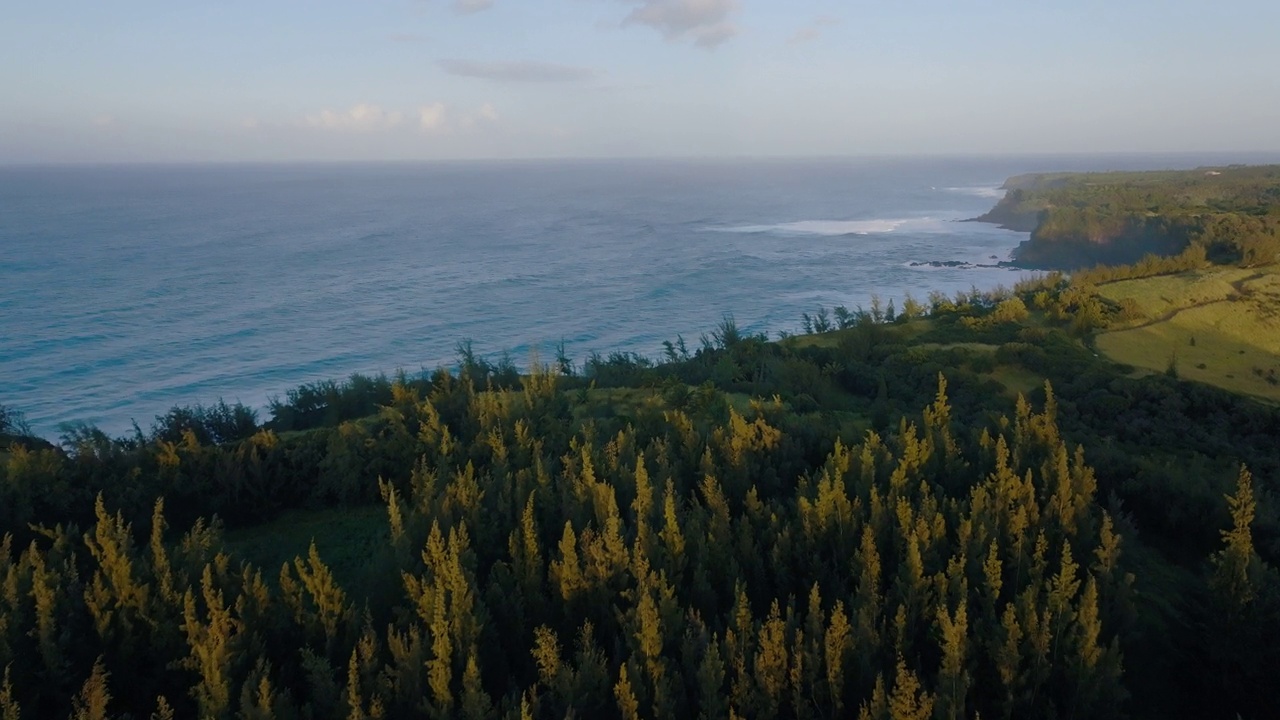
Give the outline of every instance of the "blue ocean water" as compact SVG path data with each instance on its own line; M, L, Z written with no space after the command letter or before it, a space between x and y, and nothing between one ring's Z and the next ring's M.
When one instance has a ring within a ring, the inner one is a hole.
M911 262L1004 260L1024 235L981 224L955 222L987 211L1002 194L997 188L1008 175L1035 170L1188 167L1222 158L1077 157L712 161L589 161L352 165L46 167L0 168L0 403L22 410L37 431L53 439L61 422L83 421L120 434L136 419L144 428L171 406L224 399L258 406L300 383L364 372L429 369L454 363L454 344L468 338L483 355L507 351L522 364L536 348L548 359L560 340L579 361L592 351L628 350L657 357L662 341L683 333L691 342L729 313L747 331L796 329L802 313L824 306L867 304L873 293L888 298L1014 284L1022 273L1010 269L914 267Z

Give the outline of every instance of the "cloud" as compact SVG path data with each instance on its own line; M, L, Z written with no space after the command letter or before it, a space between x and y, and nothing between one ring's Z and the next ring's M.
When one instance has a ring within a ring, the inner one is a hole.
M400 133L409 132L415 129L426 135L444 136L460 132L468 132L484 130L497 125L501 119L497 110L491 103L485 103L472 110L460 109L438 101L422 105L411 111L389 110L373 104L358 104L346 111L325 110L305 117L303 124L309 127L333 131L368 133L394 131ZM246 129L265 127L257 119L250 119L241 124Z
M455 12L459 14L472 14L493 8L494 0L455 0L452 6Z
M499 113L491 103L484 103L473 111L458 113L453 111L443 103L436 103L420 107L418 111L419 125L422 132L429 134L442 135L460 131L470 131L483 129L497 124L500 119Z
M486 62L455 59L442 59L438 64L447 73L457 76L477 78L500 82L529 83L579 82L591 80L597 76L597 72L589 68L534 61L496 62Z
M403 113L396 111L387 111L376 105L368 104L358 104L344 112L337 112L327 109L306 117L306 124L311 127L329 130L334 130L364 132L389 129L400 125L404 119Z
M444 104L438 102L431 105L424 106L419 109L419 116L420 126L423 131L429 133L440 132L446 129L447 125L446 108Z
M495 125L499 122L500 116L495 107L489 103L485 103L474 111L466 114L458 121L461 128L466 130Z
M97 127L107 127L112 125L115 121L114 117L110 115L105 114L99 115L91 119L92 124Z
M740 0L624 0L637 5L623 21L623 26L637 24L651 27L661 33L670 42L692 39L695 44L708 49L713 48L735 36L739 31L733 19L740 9Z
M802 44L813 41L821 37L825 29L839 24L839 19L831 16L820 16L810 23L800 28L789 38L788 43L794 45Z

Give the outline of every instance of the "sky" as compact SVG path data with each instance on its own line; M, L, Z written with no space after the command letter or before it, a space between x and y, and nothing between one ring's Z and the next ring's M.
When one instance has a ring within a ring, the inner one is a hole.
M0 12L0 163L417 160L483 158L906 155L1280 150L1280 4L1270 0L708 0L215 0L13 0Z

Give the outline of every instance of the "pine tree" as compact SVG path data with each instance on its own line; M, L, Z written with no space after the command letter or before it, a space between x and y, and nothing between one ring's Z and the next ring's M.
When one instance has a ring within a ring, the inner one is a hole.
M384 669L382 675L383 681L388 687L392 700L388 710L392 716L415 712L426 692L423 682L423 671L427 658L427 650L416 622L405 631L399 631L389 627L386 637L387 648L392 660Z
M468 653L462 680L463 691L461 705L462 716L468 720L484 720L492 715L492 702L482 686L478 655L478 650L473 646Z
M680 527L680 517L672 481L668 478L664 489L663 510L664 526L659 535L668 560L668 567L673 577L681 577L685 563L685 540Z
M37 550L33 543L24 556L24 563L31 569L31 587L30 592L35 612L33 635L37 642L37 648L41 663L40 673L45 683L52 687L60 685L69 678L69 663L65 651L69 636L60 626L59 619L65 616L60 605L69 600L67 593L69 583L65 582L58 570L46 564L45 555Z
M1086 581L1077 607L1073 641L1074 651L1074 691L1071 703L1072 715L1081 714L1086 717L1091 716L1094 704L1101 690L1100 685L1104 679L1102 666L1104 650L1099 643L1102 629L1098 609L1098 590L1096 581L1091 575Z
M578 542L571 521L566 521L559 545L560 559L551 561L549 569L550 578L558 589L563 600L567 602L575 599L586 590L586 583L583 576L577 548Z
M523 599L523 604L530 616L539 616L544 612L546 600L544 585L545 568L536 515L536 490L531 490L520 518L519 525L511 530L508 541L508 551L520 594Z
M824 653L825 679L833 713L838 715L842 711L847 670L848 657L853 649L853 631L849 623L847 612L843 600L838 600L831 612L824 639Z
M175 715L173 710L164 696L159 696L156 701L157 707L156 711L150 715L150 720L175 720Z
M905 661L899 656L897 665L893 691L889 699L889 709L891 720L927 720L932 715L935 699L922 686L916 674L907 668Z
M1001 591L1003 587L1002 566L1000 558L998 541L992 538L986 558L983 564L983 600L986 612L990 615L994 615L996 604L999 600Z
M242 684L237 720L276 720L277 716L276 710L277 698L269 677L270 665L260 658L258 662Z
M428 683L431 690L432 703L436 716L449 717L454 703L453 682L453 645L444 601L440 598L435 605L435 612L428 633L431 640L431 658L426 662Z
M729 708L724 695L725 666L719 648L718 637L712 636L697 670L697 683L700 712L698 717L702 720L712 720L726 716Z
M1256 510L1256 501L1253 494L1251 473L1243 467L1238 476L1235 494L1227 496L1227 503L1232 519L1232 529L1222 531L1224 546L1212 559L1213 571L1211 586L1227 612L1234 617L1241 615L1254 598L1256 590L1251 571L1258 560L1253 545L1251 526Z
M634 482L636 495L632 505L635 518L636 532L636 547L641 551L648 554L652 551L651 544L651 528L650 523L654 505L653 488L645 464L643 454L637 454L635 461Z
M755 678L759 688L760 698L755 715L761 717L773 717L777 715L784 699L783 692L786 686L788 677L789 661L786 639L787 629L780 615L780 607L775 599L770 608L769 615L760 629L759 636L759 644L754 663Z
M942 658L938 681L939 706L943 715L952 719L965 717L966 699L969 681L966 669L968 637L968 622L966 605L963 598L955 612L951 614L944 605L937 608L937 625Z
M196 700L203 718L223 718L230 709L232 650L233 637L237 634L237 624L225 602L221 591L214 586L212 565L206 565L200 584L207 621L201 619L194 594L188 589L184 597L184 629L188 638L189 655L184 662L184 666L198 674L199 682L191 691L192 697Z
M1073 602L1080 587L1080 581L1077 576L1078 567L1072 557L1070 543L1064 539L1060 562L1060 572L1053 577L1049 591L1047 611L1053 619L1053 661L1056 666L1061 647L1063 631L1074 619Z
M107 709L112 698L108 688L109 673L105 670L101 656L95 661L91 674L86 680L79 693L73 700L73 712L70 720L108 720Z
M286 563L282 568L279 582L284 601L292 611L295 619L312 637L323 640L326 656L333 656L338 640L339 630L350 624L352 612L345 593L328 567L321 559L313 539L310 545L306 562L299 558L294 559L292 568Z
M1001 619L1001 632L1000 643L995 652L996 669L1004 691L1003 704L1005 717L1010 718L1014 716L1015 709L1020 699L1023 676L1021 657L1021 649L1024 633L1018 619L1014 603L1006 603Z
M630 663L623 663L619 669L619 678L614 687L614 692L620 714L623 720L639 720L639 703L632 688L628 670Z
M13 696L13 690L11 682L10 672L11 668L6 666L2 680L0 680L0 720L21 720L21 711L19 703Z

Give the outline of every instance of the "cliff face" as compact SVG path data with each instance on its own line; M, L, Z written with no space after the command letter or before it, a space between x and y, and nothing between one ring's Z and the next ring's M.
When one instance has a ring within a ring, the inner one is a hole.
M1135 222L1130 226L1114 233L1095 237L1045 233L1042 226L1032 230L1031 238L1021 243L1013 252L1013 264L1029 269L1070 271L1101 265L1123 265L1136 263L1146 255L1171 256L1181 252L1190 244L1185 235L1160 225Z
M972 220L997 225L1005 229L1021 232L1034 232L1039 225L1044 208L1031 206L1024 201L1024 191L1018 189L1008 190L1005 196L990 211Z
M1140 213L1116 213L1080 205L1060 206L1053 203L1054 192L1070 186L1076 175L1058 173L1015 176L1004 183L1006 195L989 211L973 221L992 223L1011 230L1031 233L1031 237L1014 249L1012 265L1029 269L1070 271L1103 264L1110 265L1135 263L1148 254L1174 255L1186 248L1189 238L1185 228L1172 226L1161 218Z

